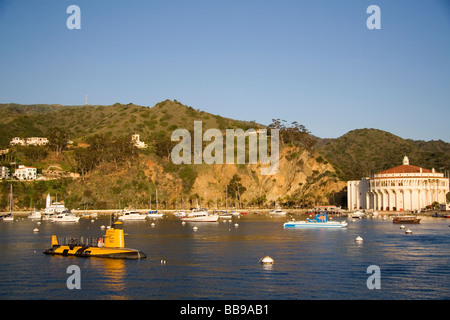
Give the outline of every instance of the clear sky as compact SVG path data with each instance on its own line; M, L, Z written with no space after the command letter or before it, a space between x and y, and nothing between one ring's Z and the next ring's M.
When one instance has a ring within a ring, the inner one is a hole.
M323 138L336 138L353 129L374 128L388 131L403 138L450 141L450 1L446 0L292 0L113 0L51 0L39 1L17 0L0 0L0 103L83 105L87 92L90 104L110 105L117 102L151 106L164 99L176 99L184 104L215 114L241 120L251 120L268 125L274 117L304 124L313 134ZM66 13L67 6L77 4L81 11L81 30L69 30L65 24L70 15ZM368 30L366 20L371 16L365 10L373 4L381 8L381 30Z

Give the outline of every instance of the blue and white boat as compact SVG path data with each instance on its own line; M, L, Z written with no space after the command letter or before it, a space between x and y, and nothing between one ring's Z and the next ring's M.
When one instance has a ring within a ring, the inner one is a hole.
M151 210L147 213L147 217L150 218L159 218L163 217L163 213L159 213L158 210Z
M347 222L345 221L342 222L328 221L327 216L327 214L321 213L316 215L314 219L308 219L305 221L297 221L287 222L283 224L284 228L343 228L347 227Z

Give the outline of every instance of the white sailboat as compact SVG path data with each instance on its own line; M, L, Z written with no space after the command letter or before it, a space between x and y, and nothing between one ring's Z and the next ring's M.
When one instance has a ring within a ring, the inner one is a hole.
M151 208L151 194L150 197L150 210L147 214L147 217L150 218L159 218L163 217L163 213L159 213L158 210L158 199L157 188L156 191L156 210L152 211Z
M10 184L10 213L6 215L2 216L2 220L5 221L14 221L14 217L12 216L13 202L13 193L12 184Z

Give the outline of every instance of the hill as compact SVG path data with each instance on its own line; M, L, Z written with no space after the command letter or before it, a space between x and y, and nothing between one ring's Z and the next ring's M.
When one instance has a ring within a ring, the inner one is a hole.
M177 204L194 205L198 202L209 207L224 207L226 202L226 192L228 188L228 203L230 207L252 206L273 206L275 201L290 206L328 203L333 200L333 193L340 190L345 183L338 181L333 166L320 160L319 154L310 148L312 139L308 139L309 135L299 124L289 128L279 121L277 125L284 129L280 153L280 168L277 174L263 177L260 173L261 165L240 164L208 165L184 164L176 165L169 161L171 148L174 144L170 139L171 132L178 128L185 128L192 132L194 121L202 121L203 129L216 128L220 130L240 128L244 130L251 128L257 129L266 127L253 122L235 120L204 112L182 104L177 101L165 100L151 107L117 104L106 106L25 105L9 104L0 105L1 143L3 148L7 147L11 138L17 136L21 137L61 135L75 142L60 153L51 148L41 153L41 157L29 152L29 147L14 147L9 154L3 157L3 164L8 165L13 161L22 164L36 166L40 172L51 167L58 167L81 174L81 179L58 179L59 183L47 181L35 182L15 182L15 199L17 207L43 206L46 193L58 194L58 199L64 199L69 208L95 208L100 209L130 206L137 208L148 208L151 196L154 208L157 189L160 208L175 208ZM130 148L133 133L139 133L140 139L150 146L146 149ZM4 181L0 186L0 194L7 199L8 184ZM305 141L305 146L294 142ZM6 199L0 205L6 207Z
M189 130L193 129L193 120L201 120L205 128L216 128L220 129L231 128L241 128L245 130L249 128L260 128L264 126L251 122L234 120L205 112L182 104L176 101L165 100L152 107L137 106L131 103L126 105L117 103L113 105L105 106L92 105L82 106L36 105L0 104L0 148L5 148L9 146L9 141L14 137L46 136L55 128L62 128L67 134L69 139L75 142L84 141L87 137L102 133L107 136L128 136L134 133L139 133L142 141L149 141L156 133L167 135L177 128L185 128Z
M394 167L400 165L404 155L408 156L411 164L431 169L434 168L441 172L450 169L450 144L440 140L427 142L421 141L407 140L392 134L388 132L376 129L356 129L336 139L329 139L318 147L318 151L334 166L340 179L345 180L358 180L373 173Z
M257 123L226 118L189 107L177 101L165 100L152 107L118 104L106 106L76 106L0 104L0 149L9 147L9 141L14 137L42 136L72 140L73 144L61 150L52 146L43 148L13 147L9 153L0 157L0 164L15 168L11 163L37 166L39 174L50 168L60 168L64 171L75 172L81 175L81 179L61 178L56 180L32 182L14 182L16 208L42 207L45 203L45 196L49 192L64 200L69 208L93 208L102 209L129 206L137 208L148 208L151 197L153 209L157 190L160 208L188 207L200 203L211 208L225 207L227 191L229 207L255 206L272 208L275 202L285 206L305 206L337 204L335 194L345 188L347 180L359 179L372 173L400 165L404 155L408 155L411 163L426 168L435 168L441 172L450 169L450 144L442 141L421 141L407 140L387 132L375 129L360 129L351 131L336 139L323 139L311 136L305 128L294 121L291 126L286 126L285 121L276 118L268 127ZM227 129L280 128L280 170L273 176L260 175L261 164L187 164L175 165L170 160L170 152L175 143L170 141L170 135L176 128L186 128L192 133L194 121L202 121L204 131L209 128ZM4 181L0 184L0 208L6 209L10 182ZM136 132L149 148L139 150L131 145L131 136Z

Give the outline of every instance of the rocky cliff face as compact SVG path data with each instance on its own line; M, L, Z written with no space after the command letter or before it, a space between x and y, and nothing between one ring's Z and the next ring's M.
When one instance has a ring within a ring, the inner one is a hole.
M296 147L286 147L280 150L279 169L275 175L259 175L261 165L242 165L228 164L205 166L200 171L192 189L193 194L197 193L202 198L208 201L225 198L226 187L235 174L242 180L238 181L247 189L241 194L241 202L248 205L253 200L265 196L266 202L285 202L290 200L308 204L328 204L330 196L344 187L346 183L338 180L333 167L329 163L321 162L318 154L309 152ZM230 196L237 198L235 194Z

